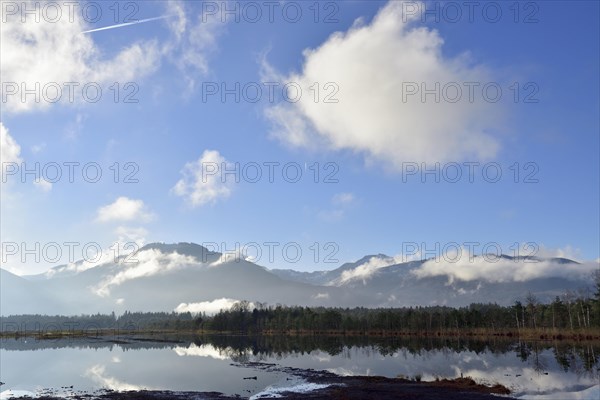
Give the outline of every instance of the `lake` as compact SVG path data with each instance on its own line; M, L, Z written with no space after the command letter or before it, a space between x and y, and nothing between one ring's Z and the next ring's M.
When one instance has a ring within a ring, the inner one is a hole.
M453 338L441 339L341 337L213 336L145 336L127 335L53 339L17 338L3 338L0 347L0 364L1 398L8 398L15 394L38 394L48 392L60 395L101 389L130 390L216 391L230 395L253 396L275 388L302 384L299 378L284 371L260 369L247 364L251 362L274 363L283 367L324 370L343 375L379 375L389 377L404 376L410 378L421 376L423 380L469 376L482 383L500 383L511 389L514 397L531 398L564 398L571 393L596 395L600 374L600 343L482 341Z

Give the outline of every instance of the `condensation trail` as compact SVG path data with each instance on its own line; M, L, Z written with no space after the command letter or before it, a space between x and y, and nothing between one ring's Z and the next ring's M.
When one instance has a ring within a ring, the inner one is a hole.
M173 15L164 15L166 16L155 17L129 22L113 25L103 27L89 30L81 32L83 34L95 32L112 29L128 26L158 20L168 18L172 16Z

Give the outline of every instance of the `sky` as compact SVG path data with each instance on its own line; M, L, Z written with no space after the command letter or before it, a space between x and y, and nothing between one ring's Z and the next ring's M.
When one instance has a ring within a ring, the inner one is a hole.
M584 261L600 258L600 61L600 9L597 1L478 2L471 8L462 2L356 1L207 2L174 0L134 2L1 2L1 216L2 268L21 275L40 273L53 266L81 259L96 259L98 252L120 256L150 242L194 242L219 252L240 251L265 267L304 270L331 269L369 254L428 256L458 247L472 252L568 257Z

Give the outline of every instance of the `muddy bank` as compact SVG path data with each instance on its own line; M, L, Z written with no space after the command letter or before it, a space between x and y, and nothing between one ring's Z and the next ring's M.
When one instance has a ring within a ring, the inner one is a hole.
M498 400L498 394L509 395L509 390L499 385L491 387L479 384L468 378L460 378L452 380L443 379L435 382L421 382L400 378L389 378L374 376L340 376L329 372L280 366L276 364L260 363L244 363L237 366L251 370L260 370L268 372L283 372L294 378L287 384L277 387L269 387L249 399L271 398L275 396L285 399L341 399L356 400L368 398L375 398L379 400L395 399L486 400ZM83 400L139 400L143 399L166 400L194 399L202 400L242 399L247 397L237 395L231 396L216 392L192 392L150 391L146 390L119 392L105 389L94 392L72 392L66 395L56 396L50 388L40 393L35 399L42 400L76 399ZM250 371L248 379L254 379ZM33 397L20 397L28 400Z
M379 377L339 377L335 379L326 379L322 381L327 387L308 391L302 390L289 392L282 388L277 391L278 398L294 400L307 399L336 399L361 400L371 398L382 400L392 399L463 400L498 400L499 397L490 393L488 388L484 388L479 386L446 384L435 382L415 382ZM60 397L43 395L34 399L40 400L88 399L92 400L140 400L144 399L165 400L181 400L186 399L209 400L242 399L246 397L238 396L229 396L214 392L182 392L160 391L137 391L117 392L107 391L103 393L85 394L75 394L65 397ZM273 398L265 392L264 397L259 394L252 397L252 399ZM32 397L20 397L26 399L33 399Z
M498 394L507 395L511 392L500 384L492 387L480 385L468 378L460 378L452 380L443 379L435 382L419 382L401 378L389 378L377 376L341 376L325 371L310 370L282 367L273 364L257 363L248 363L244 366L260 369L282 371L301 378L308 383L318 386L328 386L320 389L299 393L280 391L276 393L287 399L320 399L324 398L356 400L368 398L385 400L390 399L404 399L477 400L493 399L498 400Z
M369 398L384 399L427 399L454 400L471 399L475 400L492 399L499 399L491 393L500 392L507 394L505 388L491 388L475 384L467 379L466 382L445 381L435 382L414 382L398 379L393 379L381 377L345 377L338 380L339 385L331 386L323 390L299 396L292 395L286 398L294 399L319 398L345 399L356 400Z

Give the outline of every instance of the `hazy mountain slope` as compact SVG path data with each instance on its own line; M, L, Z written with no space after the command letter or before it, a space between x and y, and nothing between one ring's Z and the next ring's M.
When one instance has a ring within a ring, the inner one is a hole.
M492 282L484 278L469 280L451 279L451 275L419 277L413 271L420 269L427 262L431 263L435 260L422 260L386 265L386 261L393 262L393 258L380 254L375 256L366 256L353 263L346 263L341 267L331 271L317 271L312 273L311 277L319 277L322 284L332 285L341 288L347 295L343 297L343 306L390 306L443 305L462 306L477 302L494 302L505 305L511 304L518 299L523 300L530 290L542 301L550 301L568 291L576 292L589 285L585 275L571 279L555 276L536 277L522 281ZM523 267L534 268L539 263L546 263L564 266L578 267L580 263L564 258L514 257L507 255L501 255L498 261L509 263L526 263ZM306 276L293 271L275 270L276 275L306 282ZM448 263L443 266L449 271L460 266ZM471 268L479 268L476 264Z
M89 265L82 262L53 268L50 273L21 278L2 269L1 282L1 314L22 313L69 314L134 311L171 311L183 303L190 304L225 299L258 301L270 304L341 306L391 307L425 305L442 305L461 306L476 302L494 302L507 305L524 298L530 290L545 302L568 290L575 291L590 284L585 274L591 267L563 258L548 259L501 256L496 264L483 262L484 258L476 256L472 264L458 263L450 264L432 260L422 260L397 263L397 259L382 254L370 255L328 271L304 272L278 269L270 271L263 267L247 261L223 255L192 243L163 244L155 243L143 247L130 257Z
M354 262L348 262L335 269L331 270L308 272L301 272L288 269L273 269L269 271L283 279L289 280L317 285L326 285L333 281L337 278L345 271L353 269L367 262L374 257L376 258L389 259L389 256L382 254L378 254L376 255L367 255Z
M61 308L59 304L48 290L44 287L36 284L0 268L0 315L35 313L41 309L46 310L57 309Z
M32 277L28 280L13 275L14 279L28 287L27 291L35 291L42 288L53 295L54 303L32 302L38 306L32 309L40 313L62 313L75 314L85 312L105 312L130 310L149 311L170 311L182 303L194 303L222 298L245 299L262 302L287 304L326 305L333 304L332 300L318 296L322 291L319 287L297 282L283 280L262 267L243 260L235 259L218 263L222 255L195 244L182 243L174 245L153 244L143 247L126 262L122 260L116 263L108 262L80 272L58 273ZM6 301L16 305L24 301L14 291L7 294ZM334 298L335 289L329 294Z

